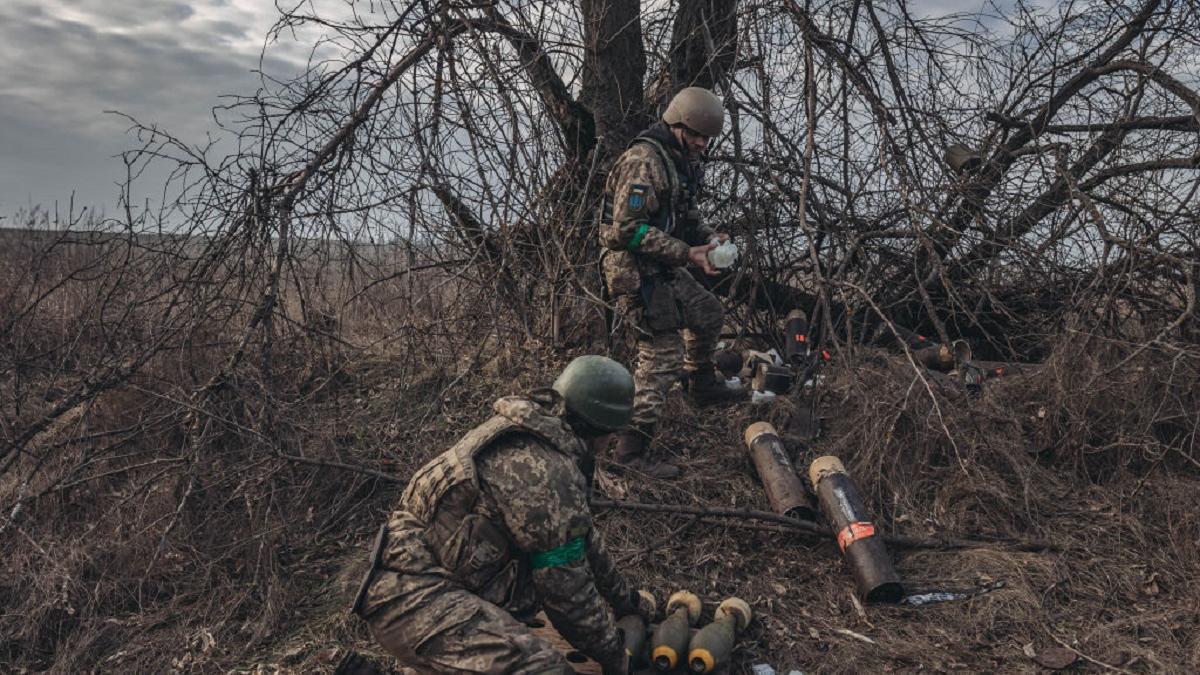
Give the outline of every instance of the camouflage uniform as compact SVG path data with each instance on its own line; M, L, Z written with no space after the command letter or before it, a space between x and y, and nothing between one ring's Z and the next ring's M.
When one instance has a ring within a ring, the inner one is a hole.
M681 378L681 369L691 372L710 368L723 320L723 309L718 299L700 285L686 268L690 246L707 244L715 232L701 222L695 202L700 170L683 160L679 145L666 125L660 122L643 132L619 158L608 176L600 236L605 249L601 263L609 291L623 315L637 330L638 365L634 374L636 386L633 425L645 429L654 428L669 388Z
M373 568L356 602L355 611L368 621L375 638L401 661L424 672L571 673L565 658L522 623L543 608L558 632L574 646L609 670L622 672L626 653L614 624L614 610L623 615L637 610L637 597L607 555L598 532L593 530L588 503L588 482L581 467L589 464L592 452L552 411L556 398L503 397L494 404L496 415L417 471L381 532Z

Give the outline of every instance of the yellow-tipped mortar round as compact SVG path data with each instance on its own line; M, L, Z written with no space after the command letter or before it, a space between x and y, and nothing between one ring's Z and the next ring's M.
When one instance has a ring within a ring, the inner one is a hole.
M663 672L674 670L678 664L681 656L686 654L689 640L690 628L698 622L702 608L701 600L693 593L686 591L677 591L668 598L666 619L656 628L651 640L651 660L655 668Z
M644 648L648 630L647 622L639 614L635 613L620 618L616 624L617 631L621 634L627 655L635 667L641 667L644 661L645 653ZM644 590L637 591L642 597L645 604L652 608L651 616L657 611L657 604L652 594Z
M750 606L741 598L731 597L722 601L715 613L713 622L699 631L691 640L688 655L688 667L692 673L709 673L729 661L737 636L746 628L752 617Z

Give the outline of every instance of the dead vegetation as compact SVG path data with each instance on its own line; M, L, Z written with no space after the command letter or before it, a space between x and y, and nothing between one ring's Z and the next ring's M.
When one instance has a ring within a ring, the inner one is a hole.
M1070 658L1086 671L1191 672L1198 668L1200 497L1197 288L1197 10L1192 2L1068 3L1045 12L1025 3L972 15L922 17L906 4L857 0L772 4L717 0L639 8L639 2L584 0L579 3L375 3L376 15L284 15L277 32L321 30L311 72L217 111L244 150L220 161L153 128L134 126L141 148L126 156L133 177L150 161L174 167L161 210L135 208L104 222L27 213L28 230L0 231L0 663L19 671L331 671L348 648L382 657L345 610L373 530L418 465L486 417L495 396L543 385L575 353L624 351L596 273L595 213L605 168L665 96L685 83L713 86L728 101L729 131L712 149L705 215L743 241L743 265L717 286L730 311L726 328L743 346L776 347L779 316L799 306L835 357L818 392L826 433L808 452L843 457L887 532L1051 540L1055 552L899 550L898 568L913 590L997 589L963 600L919 608L857 606L833 545L717 519L604 510L596 519L631 574L661 595L687 586L713 606L728 593L749 599L758 614L737 661L836 673L917 670L1023 671ZM682 482L655 484L602 475L610 496L670 504L766 508L740 440L744 426L764 416L783 423L791 402L700 413L673 397L661 444L689 468ZM1022 375L989 380L975 399L955 379L916 367L896 346L895 326L970 341L980 358L1037 363ZM956 142L979 155L967 168L951 169L942 152Z

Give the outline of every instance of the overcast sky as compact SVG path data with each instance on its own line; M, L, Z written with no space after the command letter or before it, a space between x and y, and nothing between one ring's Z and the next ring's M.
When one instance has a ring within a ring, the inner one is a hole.
M114 109L158 125L191 144L201 144L215 128L210 111L225 93L255 91L263 40L276 15L272 0L0 0L0 216L4 225L16 210L35 204L51 207L57 200L63 208L74 190L76 202L114 213L122 166L114 156L133 145L125 120L103 112ZM303 68L309 46L300 42L273 46L263 68L274 75L296 73ZM925 0L913 4L934 14L981 4L981 0ZM150 195L158 176L148 176L139 187Z
M127 121L103 111L115 109L161 126L191 143L200 143L214 127L210 111L222 93L254 91L263 38L276 16L271 0L0 0L0 193L0 216L11 216L17 209L33 204L65 203L74 189L77 202L114 210L121 164L112 157L134 143L126 133ZM273 60L265 65L269 73L300 69L306 54L300 44L272 50Z

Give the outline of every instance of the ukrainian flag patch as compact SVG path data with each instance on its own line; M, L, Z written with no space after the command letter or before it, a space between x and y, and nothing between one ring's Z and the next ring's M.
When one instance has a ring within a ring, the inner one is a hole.
M639 184L635 184L630 187L629 197L628 195L627 203L630 210L640 210L644 208L646 204L646 196L650 186Z

